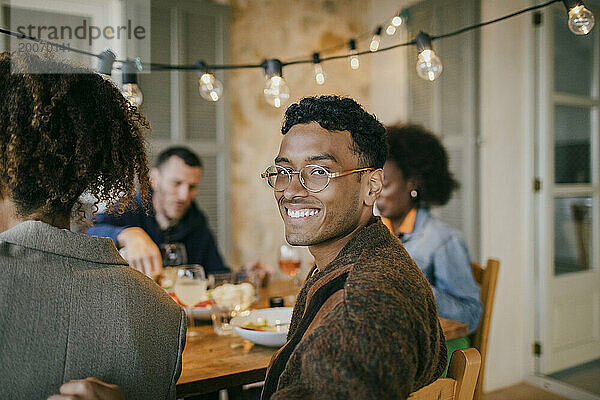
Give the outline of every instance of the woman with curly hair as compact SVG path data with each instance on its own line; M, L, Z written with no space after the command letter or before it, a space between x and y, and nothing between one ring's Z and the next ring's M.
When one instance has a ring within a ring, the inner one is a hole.
M126 265L110 239L86 236L68 231L71 214L82 215L79 199L83 193L89 193L99 202L116 203L121 210L132 202L139 186L143 197L148 195L149 181L143 134L149 123L126 100L110 81L93 72L35 56L0 53L0 346L0 385L4 397L14 399L47 398L65 381L93 375L122 387L128 399L157 399L174 398L185 334L184 316L178 306L151 280Z
M479 294L479 289L471 273L471 263L466 244L459 234L429 212L429 207L445 205L450 199L452 192L459 186L449 170L447 153L439 139L420 125L407 124L388 127L389 156L384 166L384 186L380 197L377 201L377 206L382 216L390 220L392 232L399 237L407 251L426 276L432 287L440 316L468 324L470 332L477 328L482 310Z

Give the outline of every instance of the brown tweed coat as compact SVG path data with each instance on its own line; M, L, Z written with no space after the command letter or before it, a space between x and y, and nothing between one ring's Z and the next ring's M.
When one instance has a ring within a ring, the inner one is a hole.
M407 253L398 239L394 237L378 218L374 218L354 236L330 264L310 275L300 292L294 309L287 343L272 357L261 399L405 399L412 392L432 382L443 373L446 363L445 341L439 322L435 302L429 283Z

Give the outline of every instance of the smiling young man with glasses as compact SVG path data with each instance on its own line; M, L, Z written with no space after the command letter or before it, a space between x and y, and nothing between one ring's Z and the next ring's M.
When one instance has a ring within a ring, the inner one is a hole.
M383 182L382 168L387 154L384 126L352 99L333 96L308 97L287 109L282 129L283 137L275 163L261 175L272 188L285 226L286 239L291 245L308 246L316 263L299 294L293 314L287 343L274 356L269 367L262 395L262 399L348 399L407 398L410 393L430 383L441 375L446 365L446 350L434 300L429 284L399 242L373 214L373 206L381 191Z

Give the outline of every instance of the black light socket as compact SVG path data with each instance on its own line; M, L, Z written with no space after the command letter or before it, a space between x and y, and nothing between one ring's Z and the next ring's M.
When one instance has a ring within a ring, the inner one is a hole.
M316 53L313 53L312 60L313 58L313 64L319 64L321 62L320 59L320 54L318 52L314 52Z
M568 11L570 11L573 7L581 5L583 5L583 1L579 0L563 0L563 3Z
M350 39L348 43L350 50L352 50L352 51L356 50L356 40L354 39Z
M432 48L432 40L430 36L426 33L420 31L416 38L416 44L418 52L419 53L420 53L425 50L431 50Z
M101 74L110 76L112 71L113 64L116 59L116 55L108 48L99 54L99 57L96 71Z
M283 66L281 61L277 59L268 59L270 60L266 60L260 65L264 68L266 76L271 77L276 75L278 76L282 76L282 70Z
M122 83L125 84L137 84L137 71L138 71L134 61L127 61L122 64Z
M208 72L207 64L205 62L201 61L198 61L194 64L197 68L197 76L199 77Z

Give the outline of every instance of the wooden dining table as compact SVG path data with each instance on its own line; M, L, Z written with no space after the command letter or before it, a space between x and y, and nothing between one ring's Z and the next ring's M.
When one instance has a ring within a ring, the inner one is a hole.
M197 336L188 336L182 359L182 372L177 385L177 398L218 391L222 389L237 390L243 385L264 380L267 367L272 356L276 352L277 348L249 344L237 336L220 336L215 333L211 324L207 322L191 328L201 334ZM254 308L267 308L270 297L282 297L287 300L285 305L292 305L293 299L289 298L290 288L290 282L271 282L261 293L259 301L255 303ZM439 317L446 340L463 337L468 334L467 324Z

